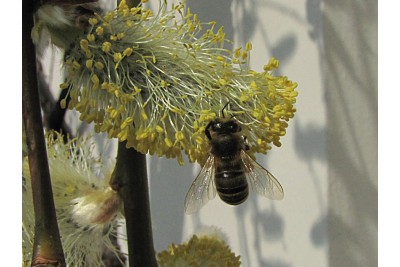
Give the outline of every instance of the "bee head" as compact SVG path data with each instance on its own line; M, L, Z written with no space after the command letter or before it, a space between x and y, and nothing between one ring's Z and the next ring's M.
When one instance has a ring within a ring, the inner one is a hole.
M209 140L211 140L212 139L210 131L216 134L216 135L231 134L237 133L241 131L241 127L239 125L235 120L231 119L217 118L209 123L205 129L205 133Z
M233 116L230 117L232 118L226 118L225 115L224 111L229 104L229 100L224 106L221 111L221 115L223 116L215 119L216 120L210 121L205 130L205 133L208 139L211 140L213 134L213 136L218 135L229 135L237 133L241 131L241 127L239 125L233 118Z
M211 122L211 130L218 133L223 134L229 134L239 132L241 129L237 122L231 119L226 121L219 119L217 119Z

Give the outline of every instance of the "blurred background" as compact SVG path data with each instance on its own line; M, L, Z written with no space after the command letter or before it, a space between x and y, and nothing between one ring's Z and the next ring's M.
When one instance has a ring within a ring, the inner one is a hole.
M148 172L150 179L151 209L155 247L156 251L164 250L172 243L180 243L187 240L192 234L209 231L213 227L219 228L227 237L232 250L241 257L243 266L259 267L350 266L377 266L377 98L377 0L187 0L187 5L203 22L215 20L218 26L223 26L228 39L235 41L233 47L244 47L247 42L252 42L251 68L259 72L272 56L280 61L280 67L274 74L287 76L291 80L297 82L299 95L294 119L290 121L286 136L282 138L282 148L273 147L266 155L257 155L257 161L275 175L284 187L286 197L280 201L274 201L251 194L246 202L237 207L228 206L218 198L208 203L199 213L189 216L184 214L183 206L186 193L201 167L187 162L183 168L173 159L148 157ZM46 51L46 63L43 70L51 88L55 89L53 97L58 98L57 88L60 82L60 52L49 47ZM67 122L78 125L77 132L86 132L88 128L76 121L76 114L68 111ZM105 6L112 9L114 1L102 0ZM97 138L99 143L105 142L100 134ZM108 151L111 157L116 149Z

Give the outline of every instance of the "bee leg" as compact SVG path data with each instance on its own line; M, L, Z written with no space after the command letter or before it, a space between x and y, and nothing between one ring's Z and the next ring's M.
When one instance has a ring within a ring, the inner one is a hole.
M209 129L211 127L212 121L210 121L206 127L205 129L205 133L208 139L211 140L212 139L211 136Z
M250 148L247 142L247 136L242 136L243 138L245 147L245 151L248 151Z

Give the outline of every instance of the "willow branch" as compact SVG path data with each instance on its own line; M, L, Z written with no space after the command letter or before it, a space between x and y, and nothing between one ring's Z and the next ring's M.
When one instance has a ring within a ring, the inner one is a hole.
M23 28L22 61L22 74L23 72L22 93L23 121L26 134L26 138L33 196L33 201L35 216L35 229L32 258L32 266L65 266L65 261L58 228L53 197L45 143L43 129L40 106L36 70L35 48L32 42L30 33L33 26L33 13L35 1L31 0L23 0L23 7L22 22Z
M133 267L139 267L143 266L150 267L158 267L154 249L150 209L147 171L146 156L133 149L126 148L126 142L120 142L118 145L117 160L116 165L111 178L110 184L113 189L119 192L124 204L124 213L126 221L126 228L128 244L129 265ZM127 0L126 2L129 7L140 5L141 0ZM119 5L120 0L116 1Z
M150 211L149 192L146 165L146 156L133 149L126 148L126 142L120 142L118 145L117 159L115 168L113 172L110 184L113 189L119 192L124 204L124 210L126 222L126 227L128 243L129 265L133 267L157 267L153 242Z
M126 4L130 7L138 6L141 2L141 0L125 0ZM119 4L121 1L122 0L117 0L117 4Z

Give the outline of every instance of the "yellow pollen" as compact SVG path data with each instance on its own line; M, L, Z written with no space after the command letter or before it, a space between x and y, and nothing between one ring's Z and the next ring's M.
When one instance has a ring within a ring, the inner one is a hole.
M179 141L181 141L185 139L185 137L182 131L179 131L175 133L175 138Z
M95 41L95 35L93 34L88 34L87 37L88 40L92 42Z
M238 58L241 56L241 47L236 49L235 48L234 55L237 59Z
M75 69L79 70L81 67L81 66L78 62L74 60L72 64Z
M161 87L167 87L171 84L168 83L164 80L162 80L161 83Z
M82 39L80 42L80 46L83 50L87 50L88 48L88 46L89 44L87 39Z
M60 107L63 109L67 108L66 107L66 99L65 98L61 100L60 103Z
M100 26L98 27L97 27L95 31L96 31L96 34L100 36L103 35L104 31L104 29Z
M121 131L117 134L117 138L121 141L125 141L127 139L129 131L127 129L126 127L126 129Z
M124 123L122 123L120 128L123 129L127 127L128 125L132 124L133 120L133 119L132 117L128 117L122 122Z
M255 81L252 81L250 85L251 88L256 90L260 89L259 88L256 83Z
M218 83L220 86L224 86L227 85L228 82L226 80L222 78L221 77L218 81Z
M91 78L91 80L93 83L93 88L95 91L98 87L99 85L99 81L100 83L98 76L95 74L93 74Z
M248 42L247 44L246 42L246 51L251 51L252 49L252 43Z
M88 69L92 69L93 65L93 60L92 59L88 59L87 61L86 59L86 66Z
M63 90L68 88L69 87L69 83L61 83L60 85L60 89L62 89Z
M125 49L123 53L124 56L128 56L128 57L132 54L133 50L133 49L129 47Z
M197 136L195 140L197 144L202 145L204 143L204 139L200 136Z
M156 132L157 132L161 134L165 133L164 132L164 128L158 125L155 127Z
M244 60L248 57L248 55L247 51L244 51L242 54L241 58Z
M279 61L274 58L271 58L268 63L268 64L264 66L264 71L270 71L274 69L277 69L279 66Z
M133 22L130 20L126 21L126 23L127 27L131 28L133 26Z
M86 58L90 59L91 57L92 59L92 54L90 50L88 49L84 51L85 53Z
M276 112L281 111L282 110L282 106L278 105L276 105L275 107L274 105L273 111Z
M167 136L164 140L165 143L168 148L171 148L173 145L172 141L171 141Z
M146 113L144 113L146 112L142 110L140 114L143 120L147 121L149 119Z
M89 18L89 20L88 21L90 25L96 25L98 22L99 21L95 18Z
M120 62L118 61L122 60L123 57L121 53L115 53L113 56L114 62Z
M94 64L96 68L96 69L101 70L104 68L104 64L102 62L98 61Z
M108 52L110 51L111 46L112 46L110 42L107 41L103 43L102 46L102 50L107 53Z

